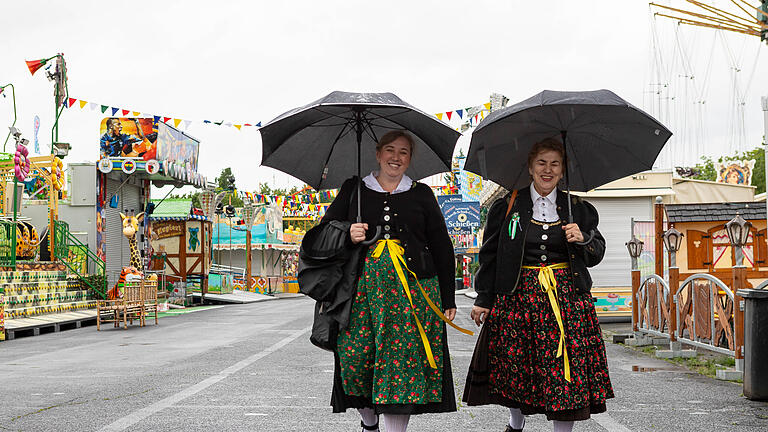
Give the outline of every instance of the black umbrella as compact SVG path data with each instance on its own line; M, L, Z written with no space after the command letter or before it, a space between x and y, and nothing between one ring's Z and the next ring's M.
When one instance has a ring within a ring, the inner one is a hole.
M300 179L316 189L325 189L338 187L349 177L378 168L373 149L379 137L391 130L406 130L413 136L415 143L414 156L406 174L413 179L418 179L449 170L454 146L460 134L434 117L415 108L391 93L352 93L336 91L307 105L288 111L271 121L260 129L262 140L262 165L277 169ZM360 222L360 193L357 197L358 218Z
M527 162L528 153L532 145L546 138L554 137L563 140L565 151L565 181L567 190L588 191L611 181L651 168L659 153L672 134L667 128L649 115L607 90L575 92L544 91L524 101L492 113L485 118L473 132L466 162L465 169L492 180L512 191L530 184ZM570 196L568 200L570 223L572 221Z

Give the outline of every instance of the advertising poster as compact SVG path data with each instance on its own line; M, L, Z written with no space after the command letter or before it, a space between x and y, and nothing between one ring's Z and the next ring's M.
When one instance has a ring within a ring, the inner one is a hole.
M438 196L438 203L440 207L450 234L471 234L475 228L480 228L480 205L478 201L470 202L462 201L461 195L446 195L444 196Z
M198 158L199 142L180 131L164 123L158 123L157 153L156 159L163 161L176 162L189 167L196 173L198 165Z
M116 117L102 119L100 130L100 158L110 157L115 158L141 158L145 160L155 159L156 145L158 134L153 125L153 118L117 118Z

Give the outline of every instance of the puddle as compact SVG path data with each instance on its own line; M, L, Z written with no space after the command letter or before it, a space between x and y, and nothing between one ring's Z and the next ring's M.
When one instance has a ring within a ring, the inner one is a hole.
M659 370L663 370L664 369L653 367L647 367L643 366L633 365L632 367L632 371L635 372L654 372Z

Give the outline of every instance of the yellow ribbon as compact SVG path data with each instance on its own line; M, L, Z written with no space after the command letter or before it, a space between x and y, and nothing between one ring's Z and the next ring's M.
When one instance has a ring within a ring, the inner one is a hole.
M557 358L564 357L564 373L566 381L571 382L570 369L567 350L565 346L565 332L557 297L556 280L554 270L568 268L568 263L560 263L547 266L522 266L526 269L539 269L538 278L543 290L547 294L560 331L560 335L557 354Z
M388 249L390 257L395 268L396 272L411 306L411 311L414 318L430 365L434 369L438 369L431 348L430 344L422 325L415 312L415 308L408 284L407 278L403 270L403 267L414 277L422 295L431 309L446 323L463 333L470 335L474 334L472 331L461 328L448 319L433 302L423 288L419 281L417 276L408 267L403 257L404 249L398 240L387 239L378 241L372 255L375 258L379 258L383 252L385 247Z

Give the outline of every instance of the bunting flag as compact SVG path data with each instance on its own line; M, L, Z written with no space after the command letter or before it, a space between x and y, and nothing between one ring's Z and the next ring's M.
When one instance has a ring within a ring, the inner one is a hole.
M339 190L328 190L311 193L298 193L290 195L269 195L252 192L240 192L241 196L253 203L260 204L276 204L284 208L297 209L301 208L306 209L314 209L316 210L329 205L332 200L337 196ZM319 201L327 201L323 203Z
M163 121L165 123L172 121L173 125L178 128L180 124L183 124L183 128L187 130L194 121L181 118L148 114L130 109L110 106L75 98L69 97L64 100L63 106L67 108L71 108L78 106L83 109L87 106L94 112L98 107L105 115L109 109L113 117L120 113L125 117L130 114L134 117L152 117L155 122ZM221 121L202 120L198 123L209 124L219 126L233 127L239 131L249 127L261 128L262 121L254 122L240 122L236 123L223 120Z
M437 119L442 121L445 116L448 122L450 122L454 114L458 117L458 119L466 122L471 128L478 124L478 121L484 119L486 113L490 113L491 103L489 102L481 105L474 106L434 114ZM456 128L456 130L460 130L460 128Z
M178 128L181 123L186 130L195 121L176 117L145 114L139 111L91 102L71 97L67 97L64 101L63 105L68 108L72 108L78 105L82 110L88 105L92 111L99 108L101 112L105 114L110 110L113 117L119 112L125 117L130 113L135 117L152 117L156 123L162 120L165 124L172 120L172 124ZM455 114L460 120L468 122L470 126L476 126L479 121L485 118L485 115L490 112L491 106L491 102L480 105L447 111L434 114L438 120L443 121L444 116L449 123ZM259 128L263 125L261 121L255 123L249 122L234 122L223 120L219 121L204 119L198 123L219 126L234 128L239 131L251 127Z

